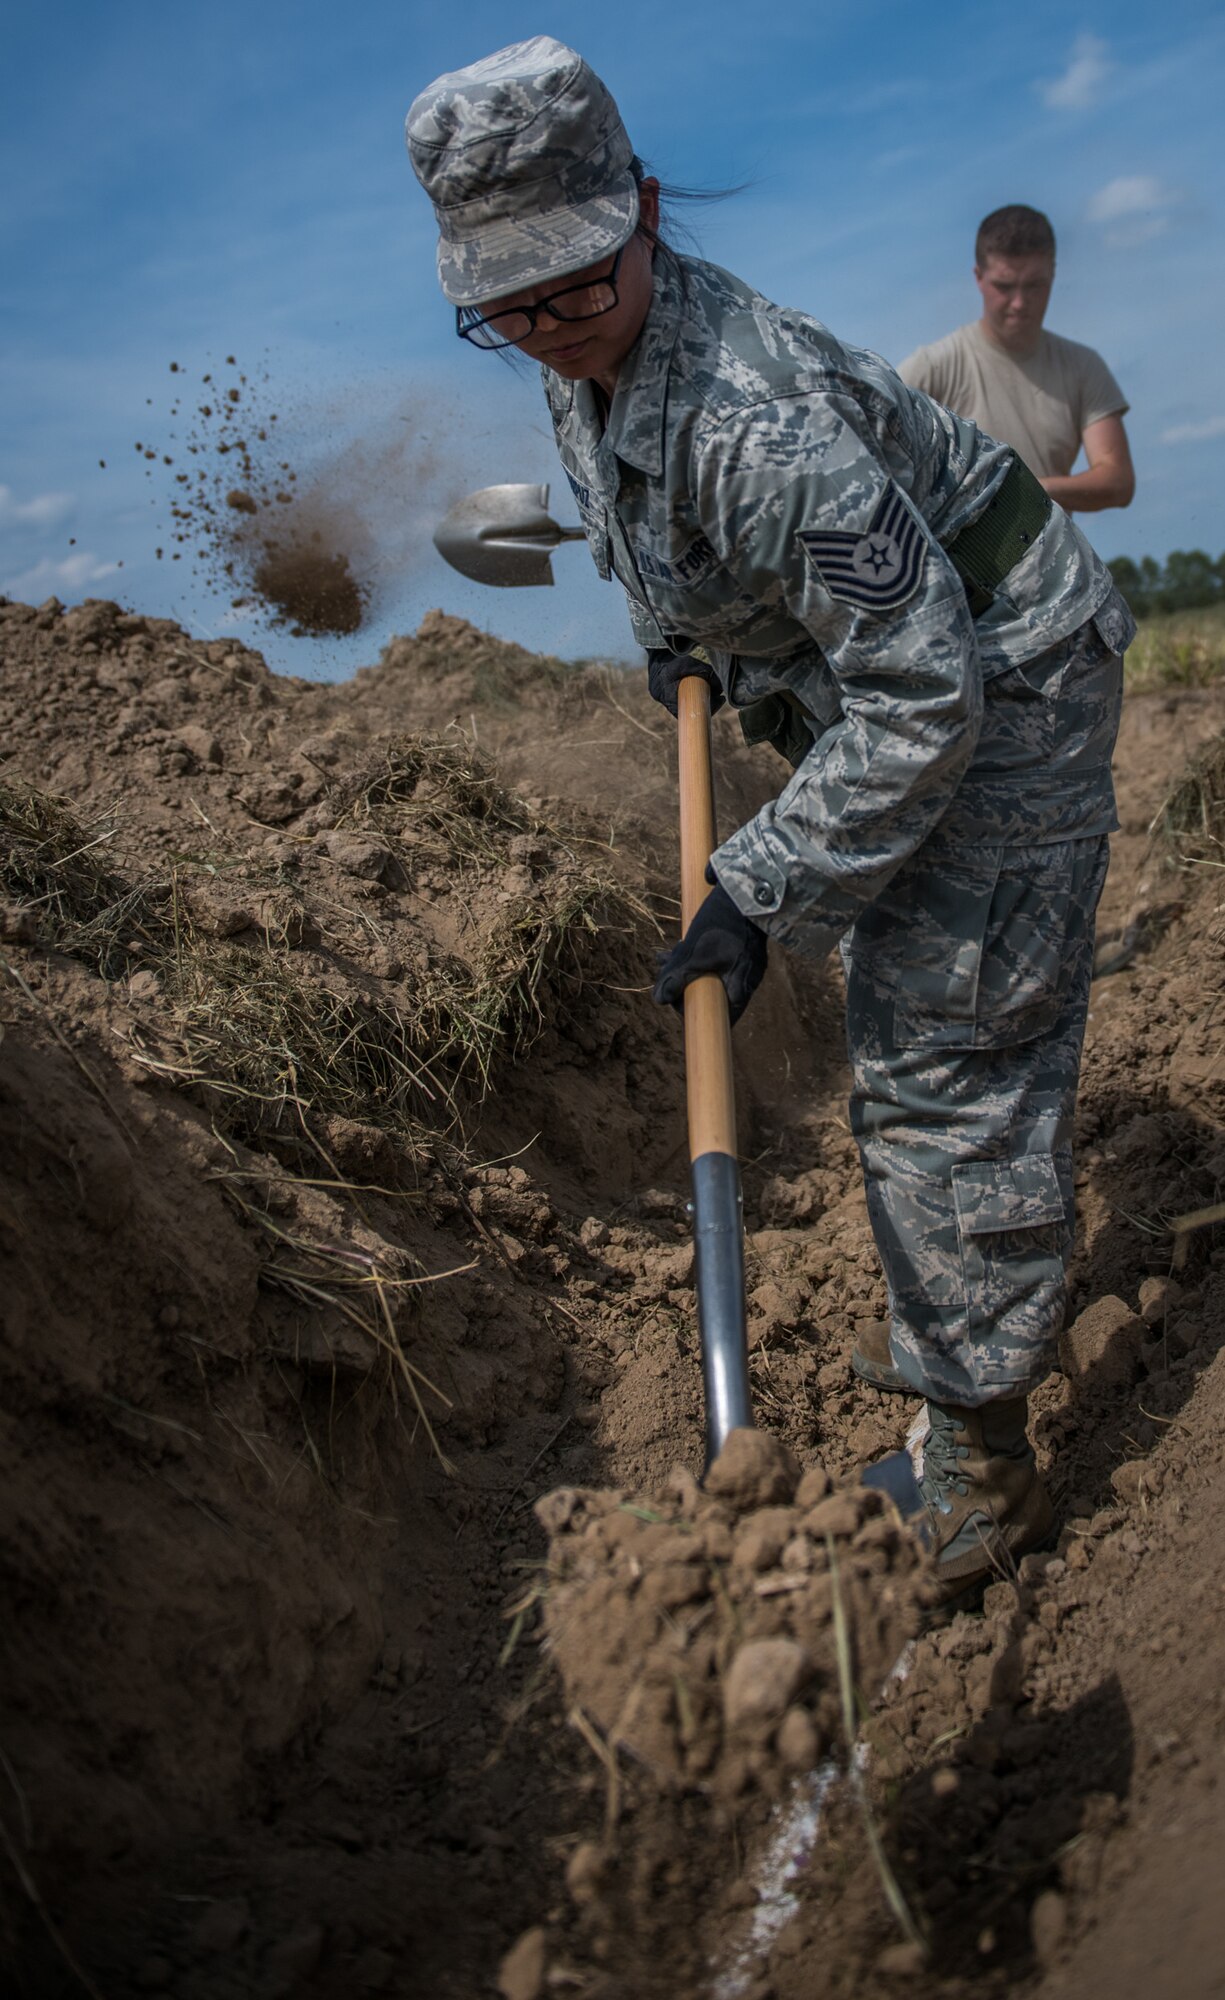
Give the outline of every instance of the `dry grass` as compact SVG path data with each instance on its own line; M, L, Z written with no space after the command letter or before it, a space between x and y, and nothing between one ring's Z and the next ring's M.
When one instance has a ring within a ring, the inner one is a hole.
M424 861L445 872L457 892L528 857L535 863L529 891L485 904L494 918L472 926L466 956L422 957L395 986L338 963L326 973L270 932L218 938L193 917L188 870L160 882L132 885L108 861L115 829L103 816L83 827L63 800L0 782L0 879L6 895L36 920L41 942L88 962L108 981L151 969L161 981L172 1028L170 1044L132 1046L136 1059L203 1100L224 1130L243 1140L304 1136L310 1114L335 1114L409 1138L456 1131L464 1103L484 1097L501 1062L525 1053L544 1026L574 1004L597 956L599 935L637 933L647 914L569 830L550 825L504 789L466 746L405 738L391 745L378 769L352 778L333 798L334 825L376 835L409 874Z
M179 1033L181 1059L178 1081L199 1087L226 1128L248 1138L299 1128L309 1112L329 1113L411 1134L424 1122L452 1124L452 1090L430 1071L418 1025L386 999L332 987L298 967L291 954L259 945L200 936L176 897L179 918L174 955L160 958Z
M1225 866L1225 734L1214 739L1191 763L1166 798L1154 826L1181 861L1190 864Z
M462 859L496 855L507 837L545 830L545 824L517 797L498 784L487 764L461 739L450 742L403 736L388 744L382 763L373 770L354 775L333 793L334 826L374 829L403 841L420 835L447 854Z
M267 1209L248 1199L240 1190L240 1175L220 1176L226 1194L248 1222L271 1238L270 1254L261 1263L260 1280L311 1310L326 1306L349 1322L388 1363L393 1402L400 1388L406 1388L418 1421L444 1471L453 1469L440 1444L423 1399L427 1393L448 1411L452 1400L407 1353L398 1321L417 1290L474 1268L471 1263L442 1273L405 1275L368 1250L345 1243L310 1237L282 1225Z
M530 894L514 895L476 946L471 961L432 969L418 980L417 1010L431 1022L428 1043L434 1063L486 1092L497 1059L523 1054L549 1018L550 1005L564 1005L578 996L597 935L636 935L650 919L647 911L596 857L584 830L547 820L497 783L486 763L465 743L401 738L389 745L382 767L351 782L336 798L336 825L377 835L405 866L427 861L451 875L487 872L526 858L537 863L540 879Z
M1140 621L1136 639L1126 655L1125 686L1128 693L1152 692L1166 687L1194 688L1210 686L1225 675L1225 609L1216 607L1158 615Z
M109 864L109 848L116 830L109 814L100 813L83 825L60 798L0 779L0 881L7 896L36 920L40 934L56 945L70 938L72 953L93 964L104 978L119 978L129 969L133 945L151 940L148 923L152 913L146 891L127 886Z

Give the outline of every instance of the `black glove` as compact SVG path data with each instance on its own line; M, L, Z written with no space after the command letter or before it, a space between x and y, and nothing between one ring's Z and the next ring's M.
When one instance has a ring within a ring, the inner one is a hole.
M712 715L723 705L724 697L720 682L709 664L691 654L678 654L670 650L648 650L648 689L652 698L659 702L676 718L678 711L678 688L681 680L688 677L698 677L706 681L710 689L710 711Z
M718 974L726 989L732 1025L740 1018L766 970L768 943L765 932L744 915L718 881L701 906L678 944L661 959L652 997L659 1003L681 1008L684 989L692 981L708 974ZM707 879L715 879L708 867Z

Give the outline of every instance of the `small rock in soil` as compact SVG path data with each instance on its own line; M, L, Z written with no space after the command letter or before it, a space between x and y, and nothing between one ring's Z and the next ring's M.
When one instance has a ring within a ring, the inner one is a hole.
M546 1970L547 1938L544 1927L536 1926L523 1933L501 1961L498 1977L498 1990L503 2000L538 2000L544 1989Z
M901 1941L885 1948L876 1960L876 1968L883 1976L896 1979L916 1978L924 1969L925 1951L919 1942Z
M821 1753L821 1739L808 1712L796 1705L788 1710L778 1731L777 1747L780 1758L793 1772L804 1773L814 1769Z
M1100 1391L1129 1386L1135 1379L1142 1344L1147 1332L1144 1321L1118 1297L1108 1296L1090 1304L1060 1338L1060 1359L1065 1373L1080 1390Z
M1147 1461L1137 1459L1127 1461L1113 1469L1110 1478L1111 1487L1121 1503L1128 1506L1135 1505L1144 1498L1154 1496L1159 1483Z
M809 1665L801 1647L793 1641L781 1638L760 1640L742 1645L732 1659L724 1684L724 1711L728 1729L737 1733L767 1735L777 1726L803 1682Z
M1066 1932L1067 1914L1065 1899L1056 1890L1046 1890L1036 1898L1030 1914L1030 1930L1035 1956L1044 1970L1050 1966L1058 1953Z
M730 1433L719 1456L707 1474L706 1489L712 1496L725 1500L739 1511L790 1502L800 1481L800 1466L794 1455L782 1441L765 1432L744 1428Z
M1166 1276L1151 1276L1143 1279L1139 1287L1138 1299L1142 1318L1151 1326L1163 1320L1169 1307L1177 1303L1182 1296L1182 1289L1175 1279Z
M600 1846L592 1841L582 1841L574 1851L566 1867L566 1884L573 1901L581 1904L589 1902L595 1897L605 1870L605 1855Z

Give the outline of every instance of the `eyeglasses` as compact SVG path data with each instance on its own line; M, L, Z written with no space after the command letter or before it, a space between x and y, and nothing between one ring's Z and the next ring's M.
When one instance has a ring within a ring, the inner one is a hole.
M517 307L482 317L474 306L459 306L456 310L458 336L481 348L496 349L520 343L535 331L539 316L546 312L555 320L568 323L588 320L609 312L618 305L617 276L626 245L621 245L606 276L566 287L533 304Z

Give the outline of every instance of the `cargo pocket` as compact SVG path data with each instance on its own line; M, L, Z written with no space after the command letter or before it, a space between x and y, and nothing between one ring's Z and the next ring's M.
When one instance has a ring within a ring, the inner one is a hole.
M1071 1239L1069 1218L1054 1158L1049 1154L1026 1154L1006 1160L959 1162L951 1170L965 1293L970 1372L980 1386L1024 1385L1040 1371L1047 1349L1057 1333L1063 1305L1066 1255Z
M1017 851L986 847L976 855L946 854L906 879L906 908L897 912L892 928L895 991L893 1029L895 1047L955 1050L1008 1048L1050 1032L1059 1016L1068 973L1068 864L1061 850L1032 847Z
M978 779L1002 773L1045 769L1055 755L1058 746L1057 705L1066 664L1065 649L1057 647L1030 660L1007 667L991 676L985 675L985 711L974 760L973 772Z

